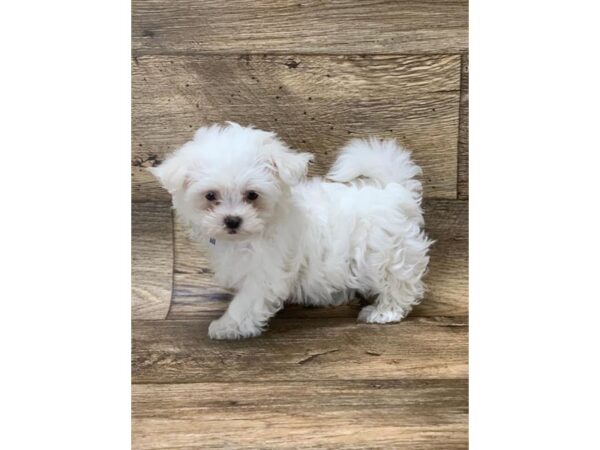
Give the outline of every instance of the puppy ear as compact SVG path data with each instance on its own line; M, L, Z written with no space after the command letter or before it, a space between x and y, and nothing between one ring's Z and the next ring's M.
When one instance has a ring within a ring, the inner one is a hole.
M176 155L172 155L157 167L151 167L146 169L156 177L164 188L171 194L172 194L186 187L189 183L189 179L187 175L187 167L182 158Z
M289 185L293 185L297 184L306 176L308 169L308 164L314 159L314 155L307 153L297 153L292 151L283 145L278 145L271 154L271 160L272 168L285 183Z

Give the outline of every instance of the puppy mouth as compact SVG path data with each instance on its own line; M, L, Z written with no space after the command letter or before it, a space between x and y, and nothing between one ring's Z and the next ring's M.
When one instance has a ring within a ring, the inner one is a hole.
M228 232L226 232L230 235L233 235L237 234L237 230L228 230Z

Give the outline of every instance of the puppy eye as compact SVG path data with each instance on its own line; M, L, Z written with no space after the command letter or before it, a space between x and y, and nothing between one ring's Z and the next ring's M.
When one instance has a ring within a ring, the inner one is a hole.
M246 194L246 199L251 201L256 200L259 196L259 194L257 192L253 191L248 191Z
M216 200L216 193L212 191L209 191L205 196L206 199L210 201L212 201Z

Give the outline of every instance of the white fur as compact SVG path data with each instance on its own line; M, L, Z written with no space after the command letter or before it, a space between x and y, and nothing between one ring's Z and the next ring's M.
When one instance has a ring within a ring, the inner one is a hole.
M424 285L422 281L429 259L427 255L430 244L422 229L421 184L415 177L422 171L410 160L410 153L391 140L352 140L344 148L327 177L331 181L304 178L312 155L292 151L272 133L229 123L224 127L216 125L198 130L193 139L173 154L160 166L151 170L172 195L174 207L195 238L206 244L217 281L236 293L225 314L210 324L209 336L216 339L233 339L260 335L269 320L287 301L313 305L336 305L349 301L355 292L376 296L375 303L362 309L357 320L370 323L399 322L424 295ZM232 215L242 218L242 224L234 235L224 225L224 218ZM249 190L257 192L260 199L253 203L244 197ZM208 191L218 193L218 200L207 203L205 196Z

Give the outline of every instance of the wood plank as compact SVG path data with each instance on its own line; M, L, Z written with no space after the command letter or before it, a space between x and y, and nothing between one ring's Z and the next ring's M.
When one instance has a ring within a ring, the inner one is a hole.
M207 331L210 320L198 321L171 320L151 321L133 321L132 378L134 383L182 383L222 381L323 380L435 378L440 379L467 378L467 343L468 329L464 318L409 318L398 324L377 325L359 324L353 319L274 319L269 323L269 330L257 338L235 341L215 341L208 338Z
M317 156L310 175L324 175L335 158L337 150L350 138L372 134L384 137L393 137L414 151L414 158L424 169L425 196L435 198L456 198L459 85L460 81L460 55L404 56L301 56L245 55L241 56L202 55L198 56L146 56L133 58L133 116L132 131L134 200L167 200L168 196L142 167L154 165L191 138L197 128L211 123L231 120L275 131L295 149L314 152Z
M468 245L468 202L452 201L425 201L424 206L426 229L430 238L436 241L432 247L429 269L425 279L429 289L423 302L415 308L412 314L419 316L456 315L468 315L468 258L469 254Z
M132 417L133 449L169 448L191 449L196 448L376 448L449 449L467 448L468 410L468 391L467 380L427 380L294 382L274 383L249 382L151 385L132 385Z
M165 203L132 203L132 319L164 319L168 312L170 304L172 288L173 252L173 223L170 205Z
M196 1L190 0L134 0L132 4L132 46L135 53L211 52L222 53L411 53L461 53L468 47L468 0L453 0L440 2L435 0L365 1L338 0L325 2L314 0L236 0L224 2L213 0Z
M468 199L469 189L469 162L468 164L469 156L468 142L469 128L469 96L468 55L463 55L462 59L461 80L460 111L459 137L458 148L458 199Z
M426 228L429 234L436 242L432 248L430 268L426 279L429 289L426 299L412 311L411 316L460 316L468 314L468 203L463 201L425 200L424 205ZM186 237L185 231L177 221L175 227L175 267L173 297L168 319L214 318L225 310L230 299L230 295L216 284L203 248ZM314 317L339 317L356 318L361 307L357 300L350 305L331 308L305 308L294 305L288 305L279 313L279 317L286 318Z

